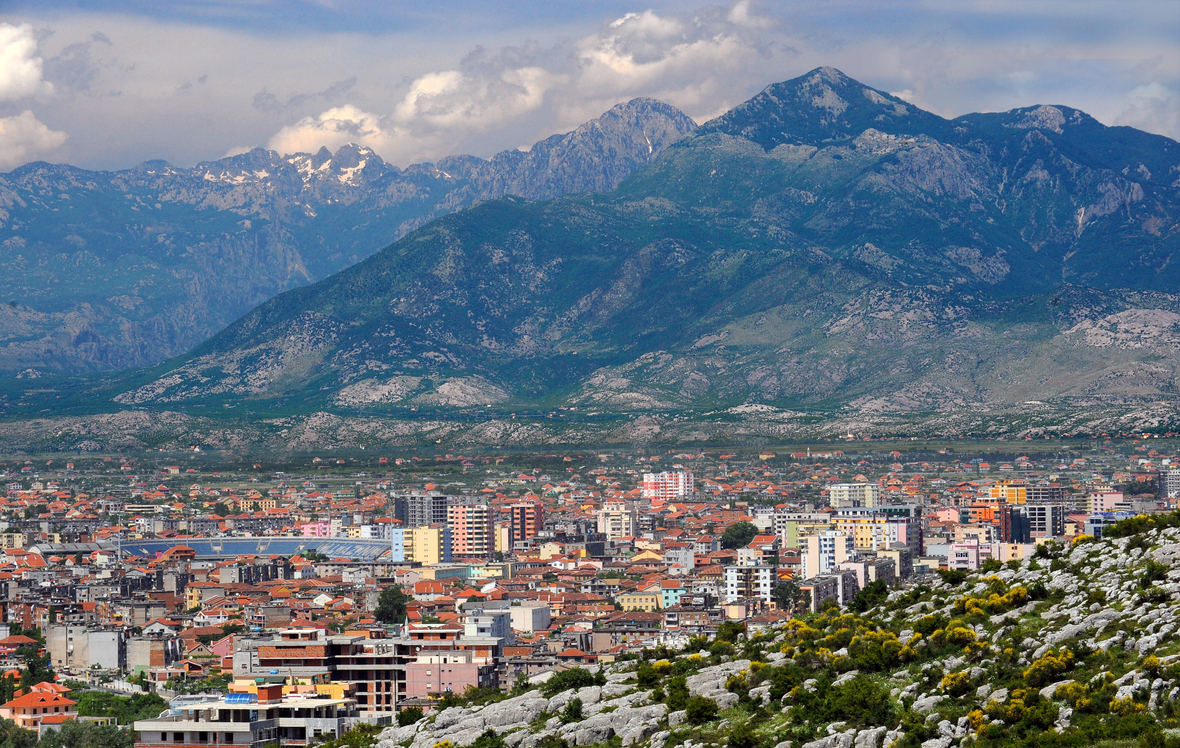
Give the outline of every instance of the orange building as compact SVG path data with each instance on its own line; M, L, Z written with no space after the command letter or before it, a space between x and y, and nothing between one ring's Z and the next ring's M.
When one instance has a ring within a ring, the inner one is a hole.
M77 718L78 714L74 709L76 702L64 697L71 690L57 684L41 683L30 687L28 694L18 690L15 699L0 706L0 717L15 722L18 727L38 731L43 724L58 724L67 719Z

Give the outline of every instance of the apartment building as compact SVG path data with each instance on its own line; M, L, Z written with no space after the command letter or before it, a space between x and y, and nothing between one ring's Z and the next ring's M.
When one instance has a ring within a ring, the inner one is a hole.
M872 508L880 505L880 487L874 483L838 483L829 486L828 491L829 505L835 508L867 507Z
M693 475L691 471L680 469L678 470L643 474L641 485L641 497L646 500L655 500L672 501L692 495L695 489Z
M855 558L856 550L852 536L840 531L824 531L800 538L802 578L809 579L824 574L830 573L840 565Z
M450 532L451 557L488 560L494 558L495 546L493 515L489 506L485 504L457 504L449 506L447 511L448 517L447 525Z
M510 539L513 544L526 542L535 536L544 529L544 503L539 501L513 503L510 507Z
M637 527L636 512L635 508L622 503L607 503L597 511L597 528L599 533L605 535L607 540L616 540L623 537L634 537Z

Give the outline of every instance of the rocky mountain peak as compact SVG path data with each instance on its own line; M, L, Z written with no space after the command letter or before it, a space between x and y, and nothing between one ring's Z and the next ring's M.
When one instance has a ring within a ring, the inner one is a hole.
M820 67L796 78L771 85L746 102L700 128L697 135L720 133L752 140L768 150L782 144L819 146L825 143L853 138L870 128L893 135L924 134L942 138L950 131L949 122L936 115L924 111L895 96L864 85L832 67Z

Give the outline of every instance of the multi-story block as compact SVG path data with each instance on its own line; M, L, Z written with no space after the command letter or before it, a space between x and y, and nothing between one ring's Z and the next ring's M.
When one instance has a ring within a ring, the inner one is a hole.
M633 537L636 529L636 510L622 503L607 503L597 512L597 522L598 532L606 536L607 540L614 540L624 537Z
M855 558L856 552L853 538L848 534L837 531L824 531L800 538L801 554L801 568L805 579L830 573L840 565Z
M526 542L537 535L544 527L544 503L539 501L519 502L510 506L510 538L513 544Z
M830 506L838 508L865 507L877 507L880 503L880 487L873 483L837 483L828 487L828 497Z
M693 494L694 490L694 479L691 471L681 469L657 473L644 473L641 485L641 495L644 500L659 500L670 501L684 498Z
M448 507L448 527L450 531L451 556L472 559L491 559L494 555L493 515L489 506L485 504L458 504Z
M767 604L771 601L774 589L778 582L778 565L750 566L742 566L733 565L724 567L724 579L725 603L746 599L758 599Z

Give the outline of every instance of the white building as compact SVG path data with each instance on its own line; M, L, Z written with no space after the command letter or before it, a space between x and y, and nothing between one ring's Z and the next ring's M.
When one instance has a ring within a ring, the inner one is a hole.
M872 508L880 505L880 487L874 483L838 483L829 486L828 491L829 505L835 508L860 507L867 507Z
M800 538L801 554L801 565L804 579L808 579L825 574L833 573L841 564L856 559L856 552L852 536L836 531L823 531Z
M605 535L608 541L624 537L635 537L637 525L636 510L622 503L608 503L598 510L597 517L598 532Z
M1160 496L1166 498L1180 498L1180 469L1174 468L1161 469L1159 473L1159 482Z
M767 603L771 601L774 589L777 585L778 581L777 575L778 567L774 565L758 566L749 566L732 565L724 567L724 579L725 601L730 602L751 598L757 598Z

